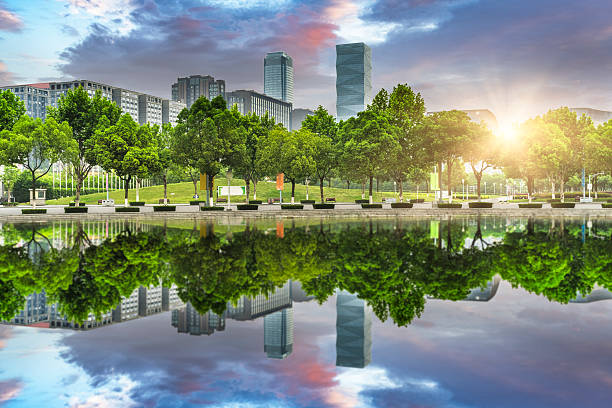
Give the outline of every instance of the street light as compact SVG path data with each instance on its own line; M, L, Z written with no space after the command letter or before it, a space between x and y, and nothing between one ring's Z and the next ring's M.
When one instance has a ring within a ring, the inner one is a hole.
M228 202L227 211L231 211L231 203L230 198L231 188L231 184L230 182L233 174L231 169L229 169L226 171L226 175L228 183L228 187L227 200Z

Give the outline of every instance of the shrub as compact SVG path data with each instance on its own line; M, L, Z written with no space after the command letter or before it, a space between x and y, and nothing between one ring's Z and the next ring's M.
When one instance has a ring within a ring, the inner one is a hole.
M130 201L129 204L131 206L144 206L145 204L145 202L143 201Z
M74 202L70 202L69 205L71 207L75 207L76 205L76 203ZM86 203L84 203L80 202L79 205L81 207L85 207L86 205Z
M380 203L375 203L371 204L367 203L362 203L361 205L362 209L382 209L382 204Z
M391 208L411 208L413 207L413 203L391 203Z
M300 203L303 204L314 204L315 202L315 200L300 200Z
M449 209L457 209L462 208L462 204L458 203L438 203L437 206L438 208Z
M172 212L176 211L176 206L172 205L161 205L157 206L154 206L153 209L154 212Z
M140 212L140 208L136 207L116 207L115 210L115 212Z
M469 203L468 204L469 208L492 208L493 204L494 203L488 202L471 202Z
M424 203L425 200L423 199L410 199L410 201L408 202L413 203Z
M47 213L47 209L33 208L29 209L22 209L21 212L23 214L45 214Z
M223 211L224 209L224 207L218 206L201 206L200 209L200 211Z
M612 203L602 203L602 208L607 209L612 209Z
M67 213L86 213L88 212L88 208L79 206L80 207L64 207L64 212Z
M559 199L548 199L547 202L550 203L557 203L561 202L561 201L560 197Z
M281 207L281 209L286 210L301 210L305 207L301 204L282 204Z
M575 207L575 203L563 202L559 203L551 203L551 207L554 208L573 208Z
M204 204L207 202L204 200L193 200L188 203L191 205L197 205Z
M356 199L355 202L357 204L362 204L367 203L365 204L369 203L369 199Z
M542 208L542 203L520 203L518 204L519 208Z
M254 204L240 204L236 206L238 210L258 210L258 205Z
M262 204L262 200L249 200L248 204L249 203L250 204L254 204L258 205Z
M335 204L323 203L317 203L313 204L313 206L314 209L333 209L335 208Z

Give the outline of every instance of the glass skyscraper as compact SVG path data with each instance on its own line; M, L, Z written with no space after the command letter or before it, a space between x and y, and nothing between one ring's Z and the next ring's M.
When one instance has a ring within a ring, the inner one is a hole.
M293 84L294 80L293 73L293 64L292 59L286 52L276 52L268 53L264 60L264 94L288 103L293 103Z
M336 107L338 120L345 120L356 115L358 112L363 111L372 100L371 63L371 49L364 43L351 43L349 44L340 44L336 45L336 71L337 77L336 81L337 101Z

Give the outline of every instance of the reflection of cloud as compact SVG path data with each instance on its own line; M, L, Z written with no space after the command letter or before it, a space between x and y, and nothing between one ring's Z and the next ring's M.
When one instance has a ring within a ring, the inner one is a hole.
M130 393L135 387L135 383L126 376L118 376L102 386L96 387L95 393L83 393L83 395L74 395L70 398L68 403L70 408L127 408L139 406L135 401L130 398Z
M23 387L23 383L19 380L15 379L0 381L0 403L2 403L14 399L18 396L21 391Z

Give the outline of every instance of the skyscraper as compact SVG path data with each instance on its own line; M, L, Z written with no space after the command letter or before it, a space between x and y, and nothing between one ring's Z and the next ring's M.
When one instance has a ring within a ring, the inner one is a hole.
M293 345L293 334L294 330L293 311L292 307L264 316L264 350L269 358L283 359L292 353Z
M226 86L224 80L216 80L212 76L192 75L190 77L178 78L176 83L172 84L171 88L172 100L185 103L187 108L190 108L191 106L199 97L204 96L208 99L211 100L220 95L225 99L226 97L225 92Z
M337 111L337 118L340 120L345 120L364 110L372 100L371 63L371 49L364 43L336 44L336 71L337 77L336 81L337 101L336 107Z
M365 368L371 361L371 347L372 343L371 336L371 311L364 302L356 296L344 291L337 293L337 317L336 328L337 332L336 345L336 355L337 353L336 365L344 367Z
M267 95L285 102L293 103L293 64L292 59L286 52L276 52L268 53L264 60L264 93Z

